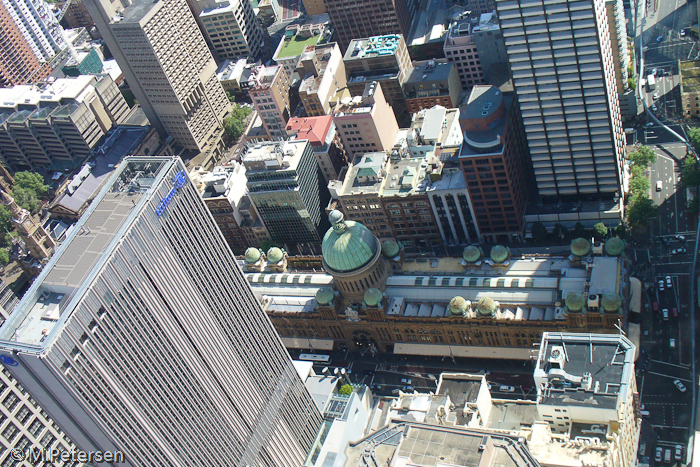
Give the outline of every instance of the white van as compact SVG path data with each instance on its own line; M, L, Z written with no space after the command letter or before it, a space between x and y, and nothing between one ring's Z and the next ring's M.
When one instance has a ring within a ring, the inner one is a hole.
M662 191L663 187L663 183L662 180L657 180L656 185L656 191L658 192Z

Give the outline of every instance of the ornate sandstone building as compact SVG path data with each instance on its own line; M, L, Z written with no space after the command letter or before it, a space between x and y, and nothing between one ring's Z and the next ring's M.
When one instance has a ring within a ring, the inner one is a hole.
M507 247L496 245L487 254L477 245L465 247L462 258L406 259L400 245L392 241L381 242L360 223L344 219L340 212L334 210L329 216L332 226L323 239L323 270L289 270L267 262L260 250L250 249L243 263L246 276L287 347L329 351L347 348L404 354L530 359L531 347L541 341L543 332L580 332L617 333L616 325L624 327L629 289L623 268L624 241L614 238L601 245L592 245L585 239L573 240L569 257L533 255L514 258Z

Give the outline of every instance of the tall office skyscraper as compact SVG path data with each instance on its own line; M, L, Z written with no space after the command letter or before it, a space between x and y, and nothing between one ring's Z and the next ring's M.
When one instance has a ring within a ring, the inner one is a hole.
M0 361L82 450L123 451L127 466L297 466L302 464L320 426L321 416L208 211L178 158L152 157L129 157L120 165L0 330Z
M124 74L136 98L151 122L162 136L172 135L176 143L189 149L202 150L210 143L209 139L222 130L223 118L230 109L230 104L216 76L216 64L185 0L136 0L124 9L120 0L83 0L85 5Z
M624 141L605 4L605 0L561 0L554 2L539 0L497 0L496 5L504 38L514 86L520 106L541 202L610 199L622 194Z

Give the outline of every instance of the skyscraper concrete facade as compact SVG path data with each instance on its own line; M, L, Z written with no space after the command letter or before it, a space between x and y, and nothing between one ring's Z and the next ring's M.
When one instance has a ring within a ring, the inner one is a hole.
M119 0L113 3L108 0L84 0L85 5L123 72L135 96L150 121L163 137L171 135L178 146L201 151L222 133L223 118L230 109L230 104L216 75L216 64L185 0L137 0L127 7L122 8Z
M29 44L22 34L20 29L15 22L8 9L0 1L0 86L5 87L39 80L47 76L51 71L50 65L39 60L34 54Z
M67 45L63 35L63 30L47 2L43 0L0 0L6 9L35 55L41 61L48 61L57 53L64 49Z
M520 106L540 201L592 201L614 199L622 195L623 177L624 141L605 4L605 0L497 0L496 5L505 42L514 87Z
M299 466L315 439L322 417L299 377L280 340L252 292L225 241L178 158L154 157L130 157L123 161L0 330L0 356L2 363L81 450L122 451L126 466L209 466L214 465Z

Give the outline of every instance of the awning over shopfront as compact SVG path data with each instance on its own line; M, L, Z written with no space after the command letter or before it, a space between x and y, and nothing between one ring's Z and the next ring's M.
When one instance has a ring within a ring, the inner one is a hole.
M496 347L465 346L438 344L427 344L395 343L394 348L394 354L433 356L450 356L466 358L481 358L508 359L529 360L536 356L536 350L524 348Z
M298 338L282 337L283 344L288 348L297 349L307 349L315 351L332 351L334 340L330 339Z

